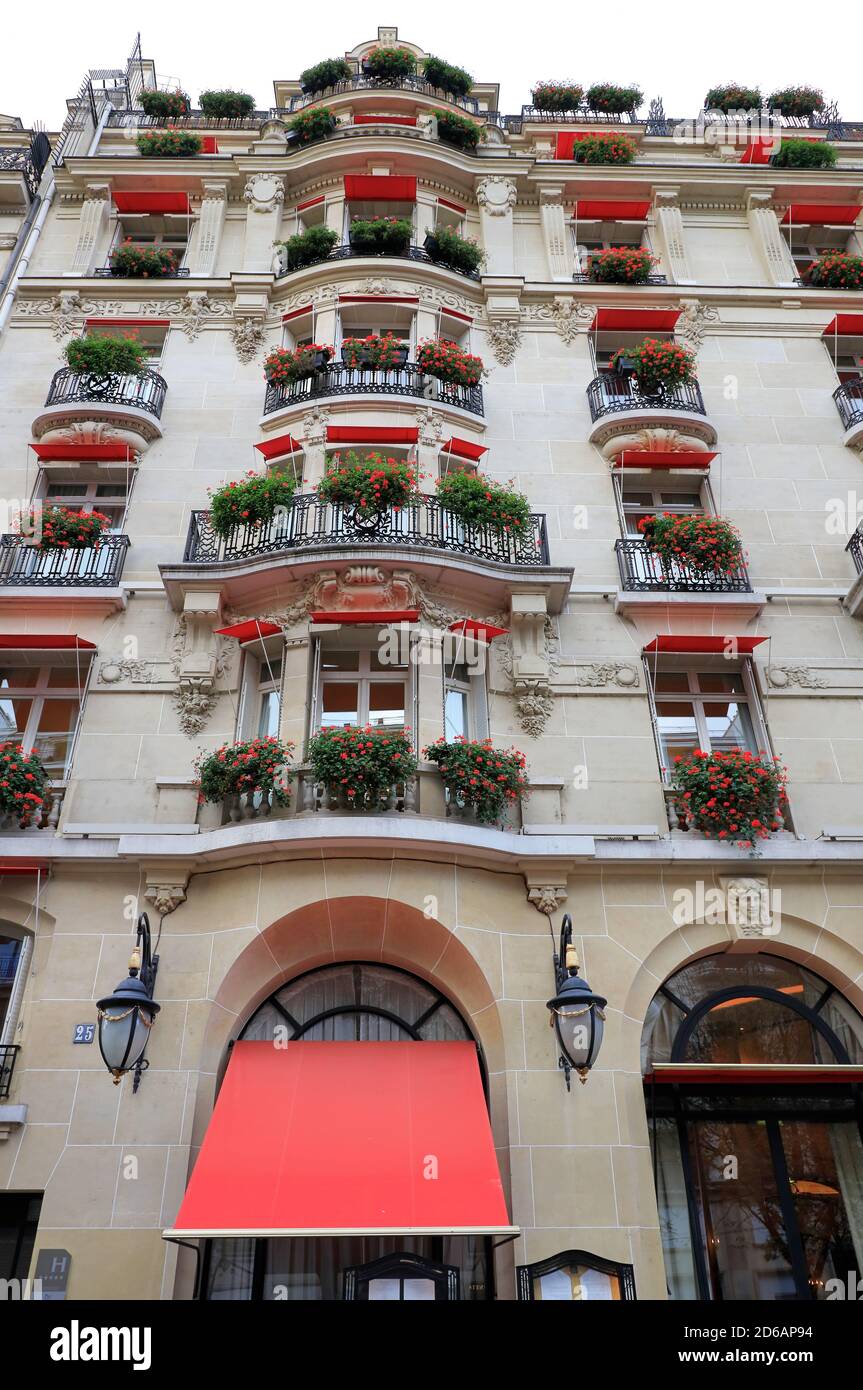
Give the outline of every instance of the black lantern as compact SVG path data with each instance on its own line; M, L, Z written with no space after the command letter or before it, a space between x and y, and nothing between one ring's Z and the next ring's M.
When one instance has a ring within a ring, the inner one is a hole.
M134 1070L133 1092L137 1091L142 1072L149 1064L144 1055L150 1031L160 1007L152 997L158 965L158 955L151 955L151 938L149 921L146 912L138 917L136 944L130 960L129 976L118 985L111 995L98 1001L99 1047L103 1058L117 1085L127 1072Z
M596 1061L602 1042L605 1015L606 999L593 993L586 981L578 975L579 962L572 940L572 919L566 913L561 926L559 952L554 955L554 963L557 995L546 1004L551 1013L550 1024L554 1025L561 1053L558 1064L565 1072L567 1090L571 1089L571 1070L575 1069L582 1083L586 1081L588 1073Z

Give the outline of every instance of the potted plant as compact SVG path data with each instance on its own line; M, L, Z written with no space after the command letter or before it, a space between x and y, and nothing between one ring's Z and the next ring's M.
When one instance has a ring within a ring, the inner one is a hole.
M596 165L627 164L632 163L637 152L636 142L629 137L621 134L608 134L598 133L588 135L574 142L572 158L576 163Z
M741 847L754 849L756 843L782 828L786 778L785 771L779 760L761 752L756 755L747 750L737 748L709 753L699 749L676 757L672 776L673 802L682 830L695 829L707 837L734 841Z
M863 289L863 257L838 251L833 251L824 254L807 268L802 278L807 285L827 288L857 290Z
M474 79L465 69L452 65L434 56L429 56L423 62L423 76L426 82L456 98L466 97L472 89Z
M362 339L349 337L342 341L342 362L349 368L364 368L386 370L402 369L406 364L408 356L408 346L390 332L384 335L371 334Z
M48 784L48 775L38 754L34 752L25 754L18 743L7 741L0 744L0 816L3 820L14 819L22 830L40 818Z
M464 274L472 275L476 273L485 260L485 253L476 240L464 237L453 228L443 225L427 232L424 241L424 248L432 261Z
M294 748L294 744L269 736L224 745L210 754L201 756L194 765L200 782L199 805L208 802L222 802L235 796L260 794L264 803L284 805L289 801L289 786L294 772L288 765Z
M393 788L414 778L417 770L417 762L407 730L349 726L323 728L309 741L308 758L316 782L321 784L344 805L352 809L371 811L378 809L388 801Z
M833 168L838 160L835 147L825 141L783 137L779 147L771 157L771 164L775 167L798 168Z
M531 523L530 507L526 497L514 489L513 484L503 485L479 473L457 470L446 474L437 480L436 489L438 502L466 525L489 527L502 534L516 534L528 530Z
M744 560L739 532L733 524L719 516L689 516L666 513L643 518L637 523L648 550L659 558L666 570L680 564L697 574L733 575L738 572Z
M767 107L771 110L779 110L783 116L794 118L805 118L823 110L825 105L824 97L821 90L803 86L775 90L767 99Z
M270 385L291 384L311 376L325 368L333 354L333 348L327 345L309 344L294 349L282 348L273 349L264 360L265 378Z
M350 245L354 251L365 254L392 255L404 255L409 248L412 232L412 224L409 219L386 216L378 216L369 218L354 218L350 224L349 233Z
M30 510L26 531L19 525L20 534L37 537L36 548L42 552L65 550L99 549L102 536L111 526L111 518L97 511L88 512L59 505L50 505Z
M132 334L120 335L91 334L80 338L71 339L64 348L64 356L69 368L75 373L97 377L105 377L115 375L140 375L146 368L147 358L145 346Z
M644 284L648 281L652 268L659 261L644 247L620 247L607 249L589 256L587 271L590 281L596 283L625 284Z
M443 381L466 386L478 385L485 368L480 357L466 353L458 344L450 340L437 338L424 341L419 346L417 354L417 365L424 374Z
M481 127L474 121L452 112L436 112L438 135L441 140L463 150L476 150L481 137Z
M592 111L614 114L633 113L643 102L643 92L636 86L619 86L607 83L599 83L588 87L584 104Z
M311 227L289 238L284 242L275 244L283 249L285 271L288 272L326 260L339 241L339 237L336 231L325 226L321 225Z
M303 71L300 75L300 84L304 94L315 94L345 81L350 81L353 75L353 71L349 63L344 58L323 60Z
M147 116L161 118L180 117L188 114L190 110L190 102L187 94L178 89L172 92L150 89L144 89L140 95L141 108Z
M199 97L200 106L204 115L212 119L237 119L249 116L255 111L254 97L246 93L230 89L224 90L209 90L201 93Z
M153 246L135 247L132 242L131 238L127 238L111 252L109 262L112 275L124 278L163 278L175 275L178 267L177 253L171 249Z
M327 109L319 107L313 107L296 114L288 123L288 129L293 132L300 144L307 144L327 137L338 127L335 115Z
M362 64L363 74L388 85L400 85L404 79L416 75L416 58L407 48L376 46L370 50Z
M640 391L646 395L658 394L667 389L672 389L693 380L695 376L695 358L694 354L673 341L647 339L633 348L619 349L612 358L611 369L617 371L617 360L622 357L630 361Z
M572 82L554 81L544 81L536 84L532 91L532 103L535 109L551 112L563 112L576 111L580 107L584 93L581 85Z
M317 490L319 498L323 501L353 507L361 513L375 514L389 508L399 509L419 498L417 472L414 464L400 458L386 457L376 452L360 455L350 450L344 457L337 456L331 463Z
M491 824L501 821L509 806L525 797L529 788L525 755L515 748L505 751L494 747L491 740L469 740L459 735L452 743L441 738L423 750L423 757L437 765L442 779L452 801L461 808L473 808L480 823Z
M143 157L156 158L156 157L175 158L191 157L200 153L202 146L201 137L192 131L168 128L164 130L155 130L147 131L137 136L136 141L137 148Z
M297 484L293 474L274 472L261 474L250 469L240 481L231 481L210 492L210 523L215 534L224 539L237 527L259 527L272 521L277 512L290 506Z
M759 89L746 87L741 84L731 83L712 87L705 96L704 104L706 111L717 110L727 114L737 111L749 112L760 109L762 105L762 95Z

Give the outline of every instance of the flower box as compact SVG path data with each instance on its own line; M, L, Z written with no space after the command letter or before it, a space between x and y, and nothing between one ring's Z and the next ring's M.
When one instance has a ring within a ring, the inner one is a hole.
M693 380L695 375L695 358L693 353L672 341L645 339L642 343L632 348L620 349L613 356L611 366L613 371L619 371L618 362L625 363L624 369L634 373L640 391L645 395L657 395Z
M325 476L318 485L318 496L323 501L356 508L361 513L375 514L390 508L400 508L419 498L418 477L415 465L402 458L386 457L376 452L360 455L350 450L344 457L338 456L332 461Z
M44 553L55 551L93 549L98 551L102 535L111 527L111 518L97 511L88 512L58 505L31 509L25 534L36 538L35 548Z
M754 849L756 843L782 827L786 776L780 761L762 753L755 754L741 748L710 753L697 749L689 754L676 757L672 777L673 802L682 830L698 830L707 837L736 842L737 846Z
M339 241L339 237L336 231L324 226L313 226L289 238L284 243L277 243L284 251L284 268L286 273L326 260Z
M492 824L501 821L509 806L525 798L528 790L525 755L515 748L506 751L495 748L490 740L472 741L460 736L451 742L441 738L423 750L423 757L436 764L449 795L459 808L473 808L481 824Z
M48 785L48 775L38 754L34 752L25 755L17 742L7 741L0 744L0 817L4 823L9 819L15 820L21 829L26 828L34 820L40 819Z
M578 111L584 95L582 86L577 83L548 81L537 83L532 92L532 105L539 110L553 112L563 112Z
M726 84L711 88L705 96L704 104L706 111L718 110L727 115L735 111L749 112L762 109L762 95L759 89L746 87L739 84Z
M200 106L204 115L212 119L237 119L250 116L255 108L253 96L240 91L229 89L225 90L209 90L201 93L199 97Z
M271 800L278 805L286 805L290 799L289 786L294 772L289 765L294 745L271 736L224 745L213 753L201 757L195 766L200 780L199 802L222 802L234 796L246 794L262 796L265 810Z
M326 367L333 354L333 348L325 345L311 344L294 349L277 348L270 352L264 362L265 377L271 385L292 383L312 376Z
M473 86L473 77L465 70L433 56L425 58L423 66L423 76L426 82L456 98L467 97Z
M412 222L406 218L381 216L369 218L354 218L349 229L349 241L353 250L362 254L389 255L400 256L405 255L409 249L412 232Z
M475 121L451 112L438 112L434 113L437 120L438 137L443 141L459 149L471 151L476 149L481 139L481 128Z
M594 165L631 164L637 152L636 142L629 137L621 134L590 134L574 142L572 156L573 162Z
M688 516L669 513L642 518L638 525L648 550L659 558L663 566L670 571L678 564L699 575L731 576L737 573L744 560L739 533L732 523L719 516Z
M190 107L189 97L179 89L171 92L159 90L145 89L140 93L140 103L145 115L160 118L180 117L189 113Z
M303 71L300 75L300 82L303 93L309 95L316 94L336 85L341 82L349 81L353 75L353 71L349 63L344 59L326 59Z
M149 158L181 158L195 156L201 152L202 138L192 131L169 128L164 130L147 131L137 136L136 145L142 157Z
M587 269L589 278L593 283L627 284L640 284L647 283L652 269L658 260L642 247L621 247L608 249L589 256Z
M611 114L633 113L643 102L642 90L635 86L625 87L607 83L593 84L587 91L584 102L590 110Z
M109 262L112 275L124 278L165 278L175 275L178 267L177 253L171 249L158 247L137 247L132 244L132 239L128 238L111 253Z
M301 111L290 120L287 128L293 133L300 144L307 144L325 138L337 129L337 123L335 115L329 110L321 107L314 107L307 110Z
M275 472L260 474L250 469L242 480L229 482L217 489L210 491L210 523L215 534L223 538L228 536L238 527L257 527L270 523L278 512L288 510L297 486L294 475Z
M414 76L416 72L416 60L412 52L404 48L379 46L372 49L362 63L362 72L367 76L383 83L397 85L405 79Z
M479 357L467 353L454 341L442 339L430 339L420 344L417 353L417 363L420 370L427 375L442 381L467 386L474 386L478 384L484 370L484 365Z
M442 226L426 233L423 247L433 262L445 264L449 268L468 274L474 274L484 262L485 252L475 240L463 237L449 227Z
M823 93L818 89L802 86L776 90L767 98L767 108L772 111L778 110L783 116L793 118L806 118L824 109L825 103Z
M92 334L69 340L64 349L64 357L71 371L79 374L102 378L117 375L140 375L146 369L147 357L145 346L130 332L123 335Z
M416 776L417 762L407 730L349 726L323 728L309 741L308 758L315 780L326 788L333 800L347 808L368 813L386 809L394 787L410 781Z
M808 286L836 289L863 290L863 257L842 252L836 251L824 254L807 268L802 278Z
M478 472L455 470L438 479L436 486L437 496L439 503L466 525L487 527L501 534L518 534L528 530L531 520L530 506L526 497L514 489L513 485L505 486Z
M348 368L360 368L390 370L401 369L406 365L408 357L408 346L391 334L381 336L373 334L364 339L345 338L342 344L342 361Z

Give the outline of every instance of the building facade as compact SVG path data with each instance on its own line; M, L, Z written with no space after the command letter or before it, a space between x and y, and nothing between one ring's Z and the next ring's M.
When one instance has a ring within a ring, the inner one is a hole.
M863 256L863 127L813 118L804 137L836 148L833 167L783 167L749 124L573 110L501 116L493 82L450 94L425 79L423 49L384 29L345 54L349 75L308 94L297 80L276 80L275 107L232 118L145 115L141 94L158 86L154 65L136 52L124 69L89 75L31 190L2 151L29 142L15 122L0 123L1 256L0 464L7 514L0 570L3 739L41 756L50 786L29 827L7 813L0 837L0 1214L6 1278L40 1273L40 1252L66 1252L67 1296L88 1299L423 1297L713 1299L826 1297L863 1259L863 628L863 551L855 534L863 485L863 298L852 289L814 281L807 267L832 253ZM312 1107L289 1141L308 1165L284 1180L301 1197L318 1162L330 1178L305 1215L279 1220L278 1173L261 1162L285 1144L254 1107L247 1072L281 1028L287 1068L325 1068L299 1095L385 1097L397 1131L410 1087L379 1047L425 1042L410 1074L428 1104L449 1096L482 1154L490 1122L505 1219L442 1207L434 1218L362 1220L360 1156L329 1150L336 1118ZM788 770L787 808L755 850L687 828L672 788L676 761L696 750L776 756ZM124 976L140 911L158 933L157 1014L142 1076L112 1086L95 1039L96 1006ZM418 770L359 803L318 775L308 744L330 725L408 730ZM459 735L525 753L530 794L489 824L476 817L423 750ZM563 1069L547 1003L556 992L553 956L566 912L583 974L606 1003L603 1046L584 1086ZM201 802L197 764L223 745L270 735L294 746L288 801L257 792ZM318 484L347 451L377 451L420 470L421 500L373 514L319 500ZM724 570L658 559L639 521L657 515L726 518L739 529L745 554ZM477 470L527 496L530 519L519 529L473 524L441 506L437 481ZM262 524L215 528L209 497L251 471L297 483L290 505ZM58 551L35 543L11 519L36 504L108 516L99 545ZM129 375L74 370L62 357L70 340L134 333L147 366ZM631 358L645 338L695 354L695 377L678 386L642 389ZM481 385L443 381L417 364L422 342L441 338L484 361ZM653 257L643 283L596 281L594 257L619 246ZM264 357L314 344L334 349L309 375L265 382ZM395 367L350 366L344 341L390 334L406 350ZM174 253L169 274L146 280L117 272L121 244ZM353 224L387 216L411 223L407 242L370 253ZM634 142L631 163L582 163L578 143L593 134ZM185 154L144 154L138 140L169 125L199 138ZM412 70L382 82L368 66L376 47L407 49ZM298 265L283 244L314 229L333 233L331 250ZM441 254L442 232L477 241L485 260L473 271ZM257 1172L270 1216L236 1214ZM210 1179L231 1130L237 1183ZM297 115L331 112L329 128L297 134ZM482 135L464 149L459 119ZM441 1077L444 1054L467 1071Z

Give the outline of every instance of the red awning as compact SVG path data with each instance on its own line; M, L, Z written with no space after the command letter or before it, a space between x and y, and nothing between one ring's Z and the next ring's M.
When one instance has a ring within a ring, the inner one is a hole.
M507 634L508 630L477 620L466 618L450 623L448 630L489 643L497 637Z
M44 861L39 862L27 860L4 859L0 861L0 875L35 875L48 870L48 864Z
M415 202L417 181L415 176L364 175L360 176L346 175L344 180L345 194L347 202L364 201L382 201Z
M200 153L205 154L215 154L219 153L217 139L215 136L203 136L202 140Z
M166 1238L260 1237L383 1234L513 1234L509 1223L474 1044L465 1042L298 1042L283 1050L263 1041L236 1042L207 1132L173 1228L163 1232Z
M282 322L287 322L293 319L311 314L314 307L310 304L302 306L282 315Z
M863 336L863 314L838 314L824 330L823 337L834 336Z
M572 160L575 143L586 138L588 134L596 132L559 132L556 137L555 158L559 160Z
M674 653L725 653L733 643L740 655L750 655L756 646L768 640L766 636L757 637L724 635L663 635L657 637L643 648L645 653L665 652Z
M97 327L104 326L113 328L128 327L159 327L170 328L170 318L146 318L116 317L107 316L99 317L95 316L85 319L85 327Z
M790 206L781 220L783 224L793 223L797 225L834 225L849 226L855 223L861 211L861 205L833 204L809 204L797 203Z
M97 651L96 644L72 634L0 634L0 649L9 650L62 650L75 649L83 651Z
M650 200L586 200L576 200L574 214L577 220L608 220L643 221L647 216L651 206Z
M299 451L303 448L289 433L278 437L260 442L254 445L255 449L262 453L263 457L268 460Z
M318 196L302 202L297 205L296 211L300 212L310 207L324 203L326 200L325 195L318 195Z
M617 460L613 461L615 467L647 469L693 469L708 468L711 462L718 456L716 452L706 451L658 451L624 450Z
M376 442L392 444L412 444L418 442L418 428L368 427L343 427L327 426L327 443L367 443Z
M590 329L600 331L668 331L673 330L682 311L678 309L619 309L606 308L597 310Z
M142 214L189 213L189 196L186 192L163 190L137 191L115 190L113 196L116 208L120 213Z
M356 611L348 610L332 612L312 612L309 617L313 623L323 623L365 625L390 624L402 622L416 622L419 618L419 609L415 609L374 611Z
M450 454L460 458L476 462L488 451L488 446L482 446L456 437L452 437L440 446L441 452Z
M766 165L770 163L772 155L779 146L772 138L757 138L748 143L742 154L739 163L747 165Z
M405 126L416 126L417 117L399 116L382 113L371 115L354 115L354 125L379 124L384 123Z
M439 205L463 214L467 213L465 207L453 201L440 197L437 200Z
M266 638L280 634L282 630L279 625L268 621L256 619L251 619L224 628L215 630L216 634L231 637L240 643L244 643L261 638Z
M28 445L41 461L127 461L138 452L132 446L121 442L98 444L71 444L58 441L52 443Z

